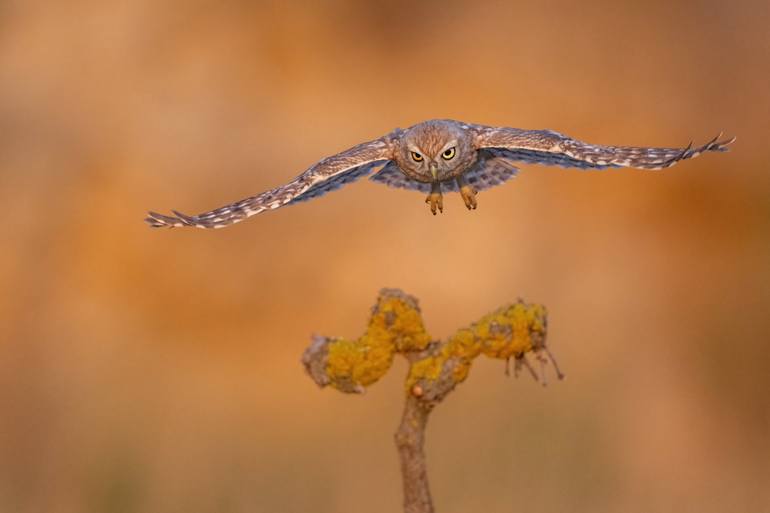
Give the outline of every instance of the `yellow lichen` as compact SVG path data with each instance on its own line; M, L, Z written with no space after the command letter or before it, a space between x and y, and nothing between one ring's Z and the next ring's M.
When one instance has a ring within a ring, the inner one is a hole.
M407 380L407 389L411 389L414 384L419 380L434 381L440 376L445 360L444 358L436 357L426 357L412 363Z
M537 340L544 337L546 312L544 307L540 305L529 305L519 302L500 309L484 317L474 326L477 336L484 340L482 351L489 357L506 359L523 354L537 348L536 339L532 335L537 334Z
M390 338L394 343L397 352L418 351L423 350L430 342L430 337L425 330L420 311L415 304L411 304L398 297L381 297L370 322L368 330L374 336L384 336Z
M444 343L435 346L422 357L412 361L406 383L407 392L418 386L422 390L440 378L445 369L455 384L464 381L468 376L473 359L482 353L492 358L505 359L520 357L526 353L543 348L546 334L546 309L540 305L529 305L520 301L489 314L467 328L460 329ZM330 383L340 389L361 389L377 381L390 368L395 353L418 353L428 348L432 339L424 327L420 311L414 299L401 293L385 290L379 297L364 335L357 340L333 339L329 344L326 370Z
M363 337L356 341L338 339L329 344L327 367L327 374L333 386L348 383L365 387L375 382L383 376L391 366L393 358L393 344L385 343L380 339Z

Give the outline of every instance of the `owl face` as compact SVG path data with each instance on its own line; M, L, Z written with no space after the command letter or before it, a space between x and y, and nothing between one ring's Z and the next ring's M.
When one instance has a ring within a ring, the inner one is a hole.
M406 130L396 155L396 162L405 174L421 182L433 182L450 180L465 172L476 161L476 152L472 146L470 134L457 123L447 120L434 120L418 124Z

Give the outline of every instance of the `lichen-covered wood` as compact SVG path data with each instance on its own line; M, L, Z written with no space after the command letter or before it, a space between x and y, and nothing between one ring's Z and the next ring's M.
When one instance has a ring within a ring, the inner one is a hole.
M406 382L406 390L425 401L439 400L455 386L467 378L473 359L481 354L506 361L514 360L516 370L524 366L529 368L535 378L545 380L545 373L536 374L525 357L530 352L543 364L547 362L546 355L553 360L546 346L547 314L544 306L520 301L500 308L467 327L459 330L445 341L434 341L425 329L417 300L399 290L383 288L378 297L365 333L357 339L316 336L304 355L302 360L312 378L321 387L329 385L346 393L360 393L383 376L391 366L395 354L399 353L409 357L411 363ZM556 368L557 377L561 377L561 372Z
M406 513L431 513L433 509L428 483L425 457L423 450L425 431L430 410L468 376L473 359L481 354L506 361L506 373L510 359L514 359L514 372L525 366L535 379L545 384L545 365L550 359L559 379L564 378L546 345L547 313L544 306L520 301L500 308L467 327L459 330L445 341L433 340L425 329L417 299L396 289L383 289L377 298L365 333L356 340L315 336L301 359L311 377L320 387L331 386L345 393L361 393L385 374L391 365L395 354L400 353L411 363L405 385L407 397L401 423L395 437L401 461L404 492L404 505ZM532 353L542 366L539 375L527 361L527 353Z

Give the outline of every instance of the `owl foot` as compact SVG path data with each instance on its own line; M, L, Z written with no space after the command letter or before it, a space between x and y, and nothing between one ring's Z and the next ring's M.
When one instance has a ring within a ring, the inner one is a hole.
M477 202L476 198L477 192L474 188L468 185L460 187L460 192L466 207L470 210L475 210L477 207Z
M466 207L470 210L473 210L477 208L477 203L476 199L477 191L474 187L466 183L462 176L455 178L460 192Z
M443 214L443 198L440 187L440 183L432 183L431 193L426 197L425 203L430 205L430 208L433 215L437 215L437 210Z

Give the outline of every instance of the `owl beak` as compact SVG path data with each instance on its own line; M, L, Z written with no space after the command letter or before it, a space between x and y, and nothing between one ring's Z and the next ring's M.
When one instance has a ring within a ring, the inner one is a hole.
M432 176L434 180L437 180L438 171L437 167L437 163L433 162L431 162L429 168L430 166L430 171Z

